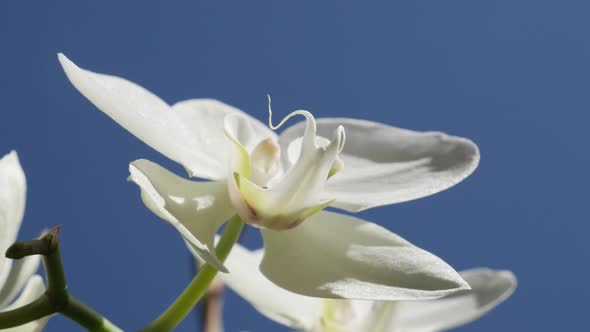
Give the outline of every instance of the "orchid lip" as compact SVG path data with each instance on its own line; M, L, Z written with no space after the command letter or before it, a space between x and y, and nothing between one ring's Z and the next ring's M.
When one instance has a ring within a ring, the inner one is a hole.
M272 122L272 111L269 98L269 127L274 130L278 129L288 120L297 114L306 117L306 130L301 140L299 158L286 170L282 169L280 163L280 147L270 138L262 140L250 151L234 135L237 120L233 118L226 118L226 134L235 147L230 167L233 180L228 181L228 187L234 206L242 218L252 224L275 230L283 230L295 227L312 215L330 205L335 200L322 198L321 193L326 181L341 169L344 163L337 156L343 149L345 138L344 128L340 126L334 132L332 141L316 136L316 124L313 116L309 111L297 110L287 115L275 126Z

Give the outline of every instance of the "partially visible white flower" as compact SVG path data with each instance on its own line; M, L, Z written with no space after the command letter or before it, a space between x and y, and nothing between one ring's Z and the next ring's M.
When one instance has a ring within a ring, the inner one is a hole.
M447 330L470 322L487 313L510 296L516 287L516 278L510 271L481 268L470 269L459 273L470 284L471 290L460 291L441 298L424 301L374 301L323 299L299 295L278 287L270 281L256 268L263 256L263 249L252 251L236 244L225 263L233 273L220 275L224 282L257 309L260 313L277 322L295 329L310 332L431 332Z
M16 261L6 258L4 254L9 246L17 240L17 234L24 216L26 195L26 180L15 150L0 159L0 293L0 311L11 310L25 305L35 300L44 293L45 289L41 276L35 274L39 267L40 259L38 255L27 257ZM24 332L41 331L49 318L43 318L23 325L1 331Z
M228 271L214 253L214 238L217 230L228 218L237 213L247 223L260 228L266 251L259 269L274 283L293 292L318 297L392 300L436 298L470 287L453 269L439 258L416 247L384 228L360 219L322 210L328 205L354 212L372 207L415 199L446 189L469 175L476 167L479 157L477 146L469 140L440 133L420 133L362 120L344 119L315 119L308 111L294 111L277 125L268 127L240 110L215 100L197 99L180 102L171 106L147 90L124 79L81 69L60 53L59 59L66 74L76 88L102 111L147 144L185 167L190 176L213 180L208 182L197 182L182 178L147 160L138 160L130 164L130 179L140 187L142 199L148 208L175 227L205 261L221 271ZM287 129L279 136L273 131L294 115L303 116L306 121Z

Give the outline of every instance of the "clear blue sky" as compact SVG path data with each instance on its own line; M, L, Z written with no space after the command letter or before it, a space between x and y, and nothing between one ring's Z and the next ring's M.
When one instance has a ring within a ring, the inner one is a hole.
M266 118L266 93L272 94L274 111L283 115L297 108L309 109L318 117L337 116L363 118L417 130L438 130L473 139L481 149L482 161L475 173L456 187L425 199L371 210L361 214L442 257L457 269L481 266L514 270L520 283L515 295L486 317L461 330L490 331L576 331L587 327L589 257L588 236L589 172L590 5L588 1L501 0L429 1L73 1L3 1L0 5L0 155L16 148L29 181L27 209L21 239L31 238L42 228L63 223L63 252L71 292L125 328L135 330L156 316L181 290L191 278L190 258L176 231L149 212L140 201L137 186L126 182L128 162L138 158L152 159L182 174L182 169L137 140L96 109L68 83L56 59L56 53L61 50L80 65L101 72L119 75L145 86L169 102L198 97L218 98L262 119ZM230 293L226 309L226 331L287 331L257 314L248 304ZM45 331L75 331L80 329L59 316L52 320ZM196 331L196 318L188 317L179 330ZM246 238L250 247L260 241L251 231Z

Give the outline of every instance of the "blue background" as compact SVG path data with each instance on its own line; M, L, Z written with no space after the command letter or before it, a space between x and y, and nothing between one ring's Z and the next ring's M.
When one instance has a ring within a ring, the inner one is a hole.
M60 50L84 68L121 76L141 84L169 102L198 97L218 98L265 120L268 92L278 117L298 108L311 110L317 117L337 116L363 118L417 130L439 130L473 139L482 151L482 163L471 177L448 191L417 201L369 210L359 216L377 222L446 260L459 270L479 266L512 269L521 282L514 296L487 316L461 330L492 331L526 331L581 330L587 326L589 259L588 235L589 171L590 5L587 1L498 0L478 1L182 1L3 1L0 5L0 154L16 148L27 175L29 186L26 216L20 239L33 238L41 228L63 223L62 241L70 291L126 329L137 329L155 317L174 299L191 278L191 261L176 231L150 213L140 202L137 187L126 182L128 161L144 157L163 164L182 174L181 168L155 152L99 112L68 83L55 57ZM226 307L226 331L283 331L287 330L263 318L244 301L230 293ZM45 331L75 331L81 329L62 317L53 318ZM196 314L186 319L178 330L197 331ZM247 234L248 245L260 243L255 231Z

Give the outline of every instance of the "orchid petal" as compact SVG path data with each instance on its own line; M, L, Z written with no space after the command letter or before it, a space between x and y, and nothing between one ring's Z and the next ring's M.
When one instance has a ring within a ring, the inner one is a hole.
M314 297L377 300L410 300L438 298L460 290L469 289L468 285L454 270L439 258L414 246L402 238L375 224L354 217L323 211L316 214L297 227L289 230L281 231L262 229L265 248L265 254L261 266L262 273L271 281L279 286L296 293Z
M295 329L308 330L321 318L322 300L317 298L304 296L290 292L272 283L260 272L259 268L263 254L263 250L251 251L237 244L235 244L225 263L231 273L220 274L221 279L242 297L252 304L257 310L267 317L279 323Z
M347 142L340 156L344 163L344 168L337 174L330 178L325 187L324 197L337 199L332 206L354 212L378 206L403 202L427 196L444 190L456 184L473 172L479 161L479 152L477 146L470 140L437 132L417 132L368 121L343 118L326 118L317 120L318 135L326 137L340 125L345 126ZM279 139L282 149L289 149L289 144L301 136L305 130L305 124L301 123L284 130Z
M24 289L18 298L9 306L3 309L3 312L21 307L32 302L38 298L44 293L45 289L42 278L38 275L33 275L28 281ZM23 325L3 330L1 331L12 332L40 332L46 324L50 317L49 315L48 317L41 318Z
M220 271L227 272L223 264L214 254L214 239L217 229L234 213L227 194L227 186L225 182L201 182L191 181L180 177L158 165L147 160L137 160L129 165L130 179L140 187L142 199L146 206L159 217L173 225L194 248L205 261Z
M7 278L1 288L0 286L0 308L2 308L12 301L23 288L28 281L38 270L40 263L40 255L33 255L35 256L30 256L14 261Z
M9 274L10 268L10 261L4 257L5 250L16 241L18 231L22 222L25 209L26 189L26 179L17 155L16 151L12 151L0 159L0 253L3 253L0 257L0 286L4 283Z
M446 297L430 301L402 302L397 305L394 325L401 331L410 331L429 332L447 330L470 322L480 317L508 298L513 293L517 282L513 273L509 271L502 271L483 268L478 268L460 272L461 276L468 282L472 289L471 291L464 291L455 293Z
M218 144L223 140L223 118L228 114L237 113L247 117L257 129L258 134L276 135L261 123L235 108L215 100L205 99L197 99L180 102L171 107L161 99L141 86L119 77L95 73L78 67L64 55L60 53L58 58L68 78L77 89L98 108L142 141L169 158L183 165L191 176L216 180L225 178L227 174L225 167L227 158Z

